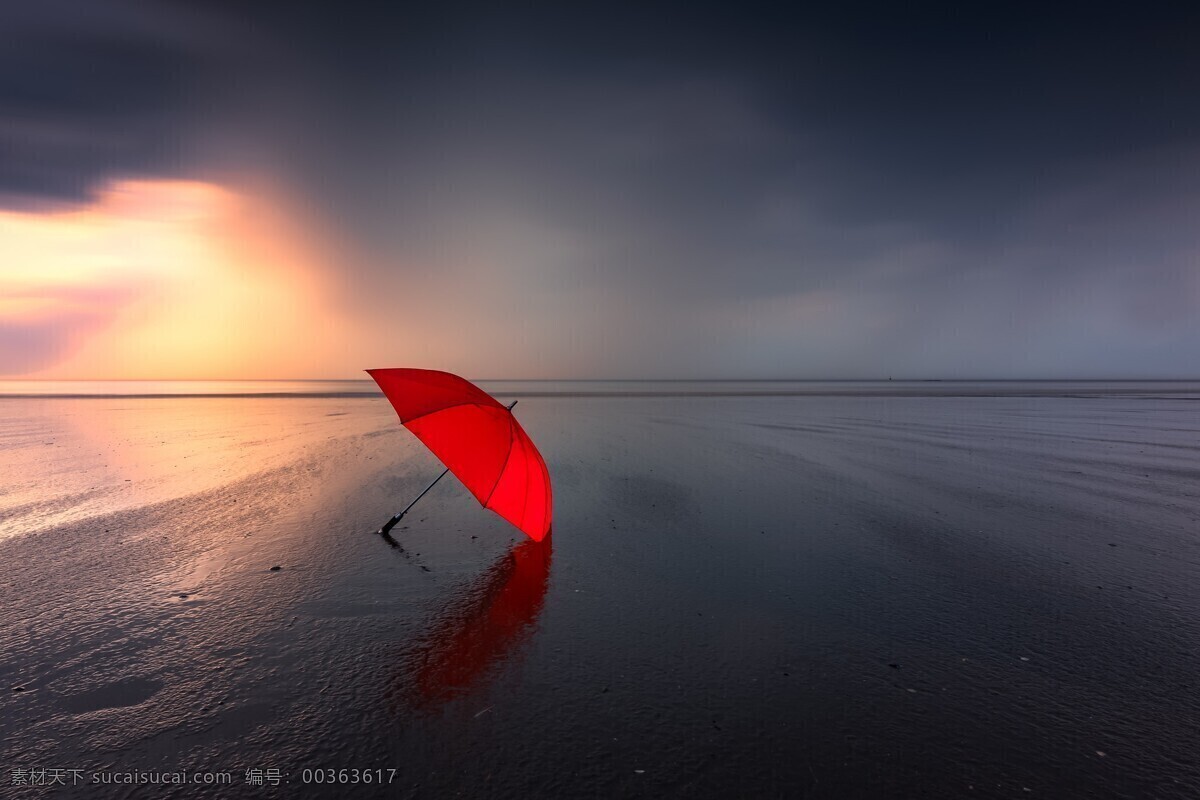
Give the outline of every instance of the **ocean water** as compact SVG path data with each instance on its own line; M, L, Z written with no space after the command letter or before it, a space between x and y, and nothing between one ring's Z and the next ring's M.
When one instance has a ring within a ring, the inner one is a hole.
M139 796L128 787L98 782L108 772L227 771L233 789L195 784L156 788L155 796L340 796L355 773L357 794L422 797L1194 797L1200 795L1200 705L1195 692L1200 640L1200 383L485 382L497 397L521 398L516 413L545 456L555 483L555 529L548 545L529 544L448 478L427 496L389 545L371 532L441 471L367 382L39 385L2 384L0 389L0 720L6 785L13 769L80 769L85 783L62 791L89 797ZM247 786L247 770L278 770L280 786ZM45 790L4 785L19 797Z
M1200 397L1200 381L1050 381L913 381L685 380L663 381L635 380L474 380L495 396L517 397L616 396L936 396L1152 396ZM349 380L105 381L46 381L0 380L0 397L35 399L116 397L127 398L206 397L266 397L351 398L380 395L377 385L369 379Z

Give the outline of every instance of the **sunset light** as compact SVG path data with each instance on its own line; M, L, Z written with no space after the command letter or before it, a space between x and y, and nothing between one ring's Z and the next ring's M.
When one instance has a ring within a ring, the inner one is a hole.
M118 378L188 379L192 378L287 377L319 373L321 357L336 347L340 330L333 312L321 306L318 280L296 227L266 201L211 184L191 181L112 181L85 206L41 213L21 211L0 211L0 327L20 334L6 339L2 356L10 373L33 378L105 379Z

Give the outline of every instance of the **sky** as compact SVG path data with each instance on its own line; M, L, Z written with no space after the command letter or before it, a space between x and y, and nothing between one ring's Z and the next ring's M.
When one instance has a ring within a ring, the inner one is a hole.
M0 376L65 379L356 378L365 367L418 366L489 378L1200 378L1200 8L1192 4L898 3L378 4L42 0L0 5Z

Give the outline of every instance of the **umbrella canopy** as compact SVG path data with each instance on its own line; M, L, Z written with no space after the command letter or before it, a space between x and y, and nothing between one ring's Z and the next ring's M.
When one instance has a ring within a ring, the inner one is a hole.
M421 440L485 507L493 511L538 542L550 531L552 512L551 482L545 462L529 437L510 411L485 392L465 379L446 372L400 368L367 370L383 391L396 411L403 425Z

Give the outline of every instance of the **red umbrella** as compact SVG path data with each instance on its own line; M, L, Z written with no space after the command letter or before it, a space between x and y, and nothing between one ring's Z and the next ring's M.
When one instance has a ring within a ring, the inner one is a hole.
M446 372L414 369L367 369L391 402L403 425L421 440L448 468L425 491L385 525L381 532L386 534L446 472L453 472L482 505L501 516L535 540L540 542L550 530L552 511L551 482L544 459L511 412L512 405L505 407L469 381Z

